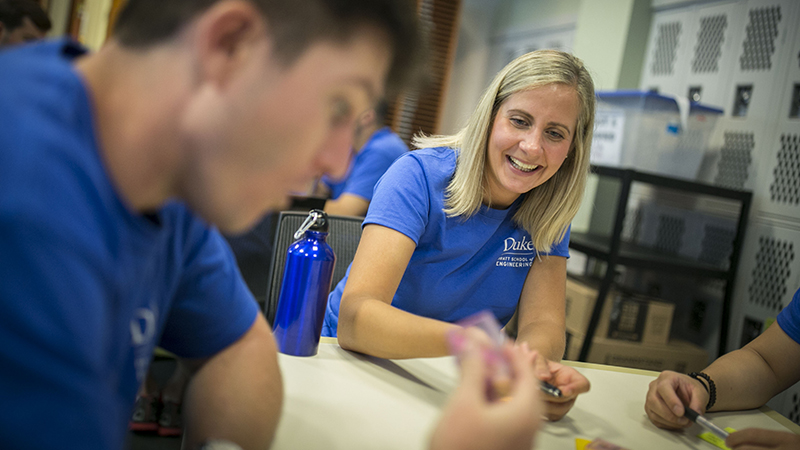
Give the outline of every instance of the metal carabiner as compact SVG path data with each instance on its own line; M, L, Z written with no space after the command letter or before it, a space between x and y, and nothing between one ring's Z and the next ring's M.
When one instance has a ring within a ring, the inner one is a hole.
M301 225L299 229L294 233L294 239L296 240L301 238L307 230L313 226L323 215L315 210L310 212L308 216Z

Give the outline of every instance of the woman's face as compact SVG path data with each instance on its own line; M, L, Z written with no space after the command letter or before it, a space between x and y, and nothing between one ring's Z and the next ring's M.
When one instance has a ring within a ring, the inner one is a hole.
M562 84L550 84L541 87L512 94L500 107L494 119L488 142L486 171L487 189L484 203L496 208L506 208L519 196L544 183L558 171L568 154L575 134L580 108L577 93L573 87Z

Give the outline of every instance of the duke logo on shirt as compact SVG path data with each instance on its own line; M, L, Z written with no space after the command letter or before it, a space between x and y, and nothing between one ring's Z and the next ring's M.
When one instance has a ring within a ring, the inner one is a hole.
M496 262L496 267L500 267L521 268L530 267L535 259L535 248L527 235L523 235L521 240L517 240L513 237L509 237L504 240L504 247L503 252Z

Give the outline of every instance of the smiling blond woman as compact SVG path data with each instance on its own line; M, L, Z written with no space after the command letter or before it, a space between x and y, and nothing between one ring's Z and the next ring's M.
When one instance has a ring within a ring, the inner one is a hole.
M481 310L490 310L503 325L518 311L518 339L550 359L537 368L540 377L560 387L566 396L558 401L549 401L547 416L557 420L568 411L577 395L589 389L588 381L577 372L558 363L565 347L565 287L570 223L580 204L588 171L595 102L592 79L579 59L559 51L537 51L521 56L510 63L495 77L466 126L453 136L420 136L415 139L416 150L398 159L376 187L364 224L363 236L347 277L331 293L323 334L338 337L342 347L380 357L393 358L440 356L448 354L446 334L458 326L453 323Z

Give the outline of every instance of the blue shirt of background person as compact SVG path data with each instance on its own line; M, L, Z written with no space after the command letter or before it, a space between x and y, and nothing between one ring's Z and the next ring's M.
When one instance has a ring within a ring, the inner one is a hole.
M353 142L354 155L346 176L338 180L330 177L322 177L321 181L316 194L330 196L324 207L327 213L337 215L364 216L372 199L375 186L380 178L397 158L408 151L408 147L399 136L384 125L388 112L388 103L383 99L378 101L374 107L364 112L358 117L354 131Z

